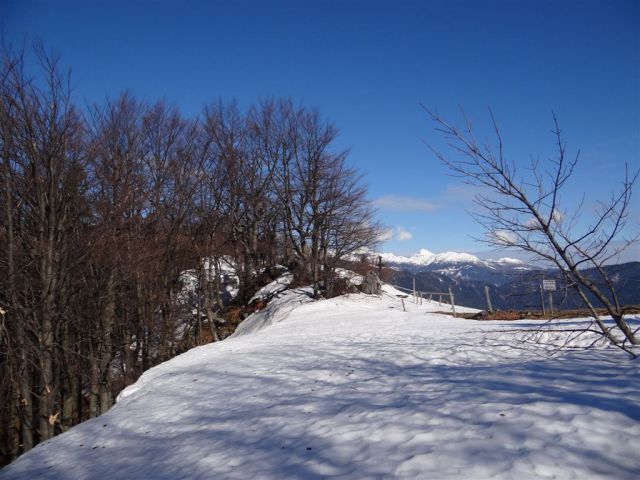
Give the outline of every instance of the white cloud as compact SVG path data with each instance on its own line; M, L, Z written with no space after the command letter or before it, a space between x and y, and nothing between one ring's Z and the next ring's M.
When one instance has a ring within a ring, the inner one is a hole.
M399 241L407 241L412 239L413 238L413 234L401 227L397 227L396 230L396 239Z
M394 237L394 229L385 229L380 232L378 236L378 240L381 242L385 242L393 239Z
M511 231L505 230L496 230L488 234L492 241L500 245L506 246L510 246L514 244L517 240L517 235Z
M390 211L405 212L415 211L428 213L434 211L440 207L438 205L421 198L404 196L390 195L385 195L373 201L373 205L384 210Z
M524 224L525 227L530 230L541 230L540 224L535 217L531 217L531 218L527 220ZM564 217L563 213L556 209L555 208L552 215L552 219L555 223L559 224L563 221Z
M477 196L482 193L487 194L487 189L479 186L460 183L455 184L448 184L442 194L442 197L446 203L472 203Z
M385 229L380 232L377 239L381 242L385 242L393 240L400 241L407 241L413 239L413 234L401 226L396 226L398 227Z
M561 223L564 218L564 214L563 213L556 209L554 209L553 214L552 216L554 221L557 223Z
M527 229L532 230L538 229L539 227L539 223L536 218L532 217L526 221L524 225Z

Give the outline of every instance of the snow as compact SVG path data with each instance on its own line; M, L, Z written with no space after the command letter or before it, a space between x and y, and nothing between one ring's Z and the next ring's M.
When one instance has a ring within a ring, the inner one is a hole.
M351 270L340 268L336 268L335 273L338 278L342 278L347 280L349 286L358 286L362 285L363 280L364 280L362 275L356 273Z
M275 280L259 290L254 295L249 302L250 304L256 300L262 299L263 300L268 300L282 292L287 290L294 277L292 273L288 272L282 275Z
M380 254L384 262L395 264L409 264L421 266L425 266L433 264L450 263L484 263L477 257L471 254L459 252L445 252L436 254L422 248L417 254L409 257L396 255L392 253L384 253Z
M431 263L483 263L478 257L467 253L453 252L444 252L446 253L436 254L432 259Z
M279 479L342 478L526 479L541 478L584 479L635 479L640 471L640 364L616 349L569 350L549 357L549 344L532 343L524 332L536 322L479 322L433 313L444 308L435 302L413 303L411 298L404 299L406 312L402 310L399 292L385 285L382 296L353 295L313 302L305 288L279 293L266 309L248 318L231 338L219 343L198 347L146 372L137 383L125 389L112 410L33 449L0 472L0 479L171 479L180 478ZM585 320L575 319L559 325L570 329Z
M233 259L229 257L222 257L219 261L219 281L222 285L222 293L223 301L227 302L236 297L238 293L238 286L239 281ZM179 294L180 298L183 302L188 302L190 297L195 294L198 288L198 277L195 268L181 272L180 277L182 284L182 288ZM203 269L207 279L212 282L215 278L215 267L211 258L203 258Z
M255 333L272 325L286 320L290 313L300 305L313 301L313 289L309 287L289 290L283 292L269 303L264 309L251 315L241 323L230 337L237 337L251 333Z
M420 249L418 255L418 256L425 257L429 257L434 255L434 253L426 249Z
M446 264L454 265L467 264L481 265L493 269L495 264L505 267L514 267L517 269L526 269L529 267L522 261L514 258L506 257L500 258L496 260L492 259L481 260L480 258L472 254L461 252L453 252L433 253L422 248L417 254L410 256L403 256L390 253L385 253L379 254L386 263L393 265L405 265L424 266Z

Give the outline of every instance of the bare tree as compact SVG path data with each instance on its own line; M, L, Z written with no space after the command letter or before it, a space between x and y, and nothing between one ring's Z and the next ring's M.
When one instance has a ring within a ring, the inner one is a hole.
M34 49L41 71L38 82L27 75L22 56L4 52L1 91L2 155L0 196L3 204L0 239L0 270L4 285L0 296L8 331L7 344L13 357L5 364L13 370L6 373L19 384L6 403L15 405L19 435L23 452L39 441L49 439L60 425L63 404L70 389L63 387L65 369L63 359L70 346L68 334L73 315L72 306L78 295L74 284L77 270L84 254L77 249L77 238L87 212L83 197L85 188L84 133L82 120L70 100L68 77L60 72L57 58L45 54L41 45Z
M204 108L204 130L210 141L210 154L214 155L224 174L222 203L222 213L228 221L229 244L233 246L240 283L239 300L247 300L253 295L255 288L254 281L260 265L260 248L265 223L264 219L269 210L269 191L272 185L274 167L269 158L259 155L255 138L249 125L250 120L238 107L234 102L227 104L219 101Z
M22 229L21 225L24 188L24 165L17 160L19 149L18 140L20 128L19 124L18 93L25 88L22 52L3 51L0 79L0 153L2 186L0 197L3 204L0 223L3 227L0 232L0 308L2 308L0 338L0 412L3 425L4 449L0 448L0 459L17 457L21 445L24 452L30 450L34 446L33 429L33 408L30 385L31 371L28 333L31 322L27 322L29 315L24 310L20 294L26 281L21 268Z
M344 258L352 259L358 252L369 251L379 242L381 227L374 217L374 211L366 198L367 190L360 175L340 161L333 168L324 186L323 217L320 235L320 261L323 266L323 279L328 298L335 295L334 289L336 277L335 272L336 268Z
M90 405L89 414L92 418L109 409L112 403L111 392L111 373L115 351L113 342L114 332L117 326L118 292L127 281L128 270L137 265L131 263L127 255L132 237L136 235L140 213L144 208L143 181L141 120L145 107L137 102L129 93L123 93L115 101L107 100L103 106L95 106L91 113L90 124L89 172L93 184L88 196L93 206L93 217L91 233L91 246L86 282L94 292L90 300L97 315L91 331L86 333L90 337Z
M464 116L464 126L460 128L448 122L435 111L425 108L451 149L446 153L430 145L439 160L469 184L482 187L483 191L474 198L481 211L472 215L485 228L487 235L482 241L494 247L519 249L559 269L565 277L568 286L575 290L590 312L597 327L596 331L615 345L625 349L628 344L638 345L640 340L625 319L625 310L618 300L614 284L604 265L638 237L624 240L622 248L613 248L614 241L622 237L630 209L632 189L639 173L625 170L621 188L606 201L599 203L599 208L591 223L584 227L579 220L584 219L583 202L572 209L563 201L563 195L578 165L579 153L569 159L557 119L553 114L556 155L544 162L534 159L525 169L506 158L503 139L495 118L491 112L491 122L495 144L478 142L468 118ZM615 326L607 326L596 309L599 304L614 321ZM583 272L587 268L595 269L596 276L588 276Z
M285 100L267 100L242 112L234 103L217 102L205 108L201 119L189 120L163 102L148 104L127 93L88 108L83 116L72 102L68 76L61 73L57 60L38 46L35 51L41 69L31 76L22 53L2 50L0 69L0 465L71 426L109 410L117 393L145 370L193 345L217 338L223 305L221 261L233 257L240 281L239 304L253 296L263 271L296 256L305 281L312 280L318 292L322 281L329 286L337 260L373 239L371 213L360 176L345 166L346 153L331 152L337 129L314 113ZM187 296L183 285L187 272L195 271L196 286ZM203 335L203 319L207 320L212 336Z

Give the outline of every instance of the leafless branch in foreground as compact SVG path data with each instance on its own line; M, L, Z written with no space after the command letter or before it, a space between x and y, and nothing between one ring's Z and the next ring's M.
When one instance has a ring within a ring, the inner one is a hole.
M625 319L625 311L618 298L613 281L604 265L639 237L621 239L631 205L632 190L640 171L630 172L626 166L620 188L606 201L600 203L592 222L585 227L580 227L577 220L583 215L582 202L572 211L562 202L563 194L578 165L579 153L572 157L568 156L565 142L557 118L553 115L553 134L557 151L556 156L543 162L535 158L526 170L505 157L503 138L494 115L490 113L494 144L479 143L465 115L463 128L450 123L434 110L423 107L445 139L448 149L446 153L430 144L429 147L439 160L467 183L482 187L484 192L474 198L479 211L471 215L486 229L487 235L482 241L492 247L517 249L558 268L572 288L591 313L599 333L613 344L629 352L628 345L638 345L640 340ZM601 305L614 321L615 327L606 325L595 309ZM613 248L613 241L623 239L622 248ZM597 273L587 276L583 271L588 268Z

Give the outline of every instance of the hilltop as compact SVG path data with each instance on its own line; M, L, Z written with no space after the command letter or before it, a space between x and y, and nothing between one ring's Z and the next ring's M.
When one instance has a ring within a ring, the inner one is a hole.
M553 478L634 478L640 466L636 453L640 436L640 394L638 365L619 351L606 348L562 352L552 357L554 333L544 334L544 343L521 342L532 322L475 322L433 312L447 307L429 302L417 306L407 299L404 312L397 292L386 286L382 297L356 294L313 302L305 288L279 292L266 309L248 318L230 339L191 350L144 373L136 383L124 390L112 410L34 448L0 472L1 479L52 479L297 478ZM580 319L563 322L560 327L571 328L582 323ZM590 343L585 337L573 345Z

